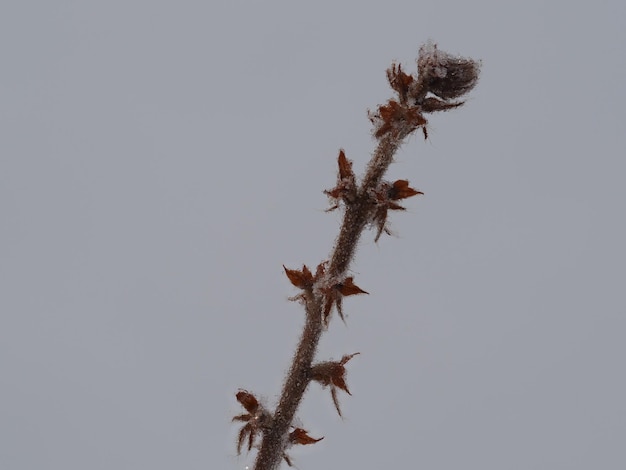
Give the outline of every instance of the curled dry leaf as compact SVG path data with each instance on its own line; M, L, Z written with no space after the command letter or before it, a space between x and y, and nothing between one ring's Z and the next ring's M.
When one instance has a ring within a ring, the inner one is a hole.
M336 284L335 287L343 296L347 296L359 294L369 294L353 283L353 277L348 277L341 283Z

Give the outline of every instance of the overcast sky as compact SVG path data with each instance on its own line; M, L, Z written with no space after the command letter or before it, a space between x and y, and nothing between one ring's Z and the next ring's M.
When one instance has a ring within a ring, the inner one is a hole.
M302 309L286 299L295 293L281 267L314 266L329 255L341 215L323 212L328 206L322 190L334 186L337 152L342 147L360 174L374 147L366 111L390 97L384 71L394 59L414 70L419 45L432 38L441 49L482 60L482 77L464 108L431 117L428 142L418 135L406 141L388 178L408 180L426 195L407 200L407 212L392 214L393 238L365 232L351 275L371 295L346 298L347 327L335 318L320 346L319 361L361 351L347 366L351 396L340 394L344 421L337 416L328 391L312 385L298 414L299 424L323 442L290 452L299 469L587 470L626 468L626 299L625 136L626 110L626 4L622 1L298 1L1 1L0 12L0 467L4 470L245 469L255 454L236 456L234 415L243 412L234 395L239 386L259 394L273 407L303 323Z

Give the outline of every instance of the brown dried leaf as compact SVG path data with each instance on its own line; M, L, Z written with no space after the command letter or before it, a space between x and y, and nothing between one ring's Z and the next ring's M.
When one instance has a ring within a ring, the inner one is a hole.
M406 101L406 97L409 90L411 84L414 80L413 76L405 73L402 69L401 64L394 64L387 70L387 78L390 85L392 89L393 89L398 93L399 97L402 102Z
M308 435L307 431L301 428L295 428L289 435L289 441L294 444L305 445L309 445L320 441L325 438L323 437L316 439Z
M392 201L389 201L387 205L388 209L393 210L406 210L406 208Z
M312 274L305 264L301 271L297 270L293 270L286 268L283 264L283 267L288 278L293 285L299 288L304 289L311 288L313 282L313 278Z
M377 139L389 133L393 135L401 130L404 132L411 132L418 127L427 125L427 119L422 115L421 110L418 106L410 106L405 103L401 104L394 100L390 100L384 105L379 105L377 112L373 116L370 112L370 119L375 126L374 135Z
M237 447L237 454L239 455L241 454L241 450L246 437L248 434L249 440L248 451L250 451L252 447L253 443L253 438L252 433L248 432L250 431L248 427L244 426L245 427L242 427L238 434L237 444L236 449Z
M346 370L345 365L351 358L360 353L357 352L350 355L344 355L340 361L329 361L316 364L310 369L310 376L311 380L315 380L323 386L330 386L331 397L339 415L342 416L339 405L336 390L340 389L351 395L345 380Z
M319 264L318 265L316 269L315 279L319 279L324 275L326 266L328 262L326 261L324 261Z
M357 286L353 282L353 277L347 277L342 283L336 284L335 288L336 287L343 296L347 296L359 294L370 294Z
M250 413L255 413L259 407L259 403L257 399L249 392L245 390L241 389L236 394L236 398L246 410Z
M403 199L414 196L420 194L424 194L423 192L415 190L414 188L409 187L409 183L408 180L396 180L388 191L389 199L394 200L398 200Z
M323 386L327 386L333 384L336 377L339 377L345 373L345 368L338 361L328 361L324 362L318 363L311 367L309 374L310 379L319 382Z
M343 149L341 149L338 157L339 177L341 179L354 179L355 177L352 168L352 162L346 158L345 153Z

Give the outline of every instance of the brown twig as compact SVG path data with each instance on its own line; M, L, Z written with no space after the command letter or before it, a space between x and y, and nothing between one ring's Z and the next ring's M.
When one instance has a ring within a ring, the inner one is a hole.
M236 397L247 408L248 414L236 416L235 420L249 422L240 430L239 449L247 435L250 449L258 432L262 438L254 470L275 470L284 459L291 467L291 459L284 451L293 444L311 444L320 440L312 438L301 427L290 431L296 411L310 382L317 381L323 386L330 386L333 402L340 413L335 390L340 389L349 393L345 380L345 363L357 353L344 356L341 361L329 361L313 364L320 338L328 322L333 305L343 320L342 297L365 292L353 283L353 279L346 277L362 232L370 224L378 229L376 241L382 232L390 233L386 226L388 210L404 210L398 201L422 193L408 186L408 180L386 182L383 178L396 152L408 135L420 128L427 137L425 114L452 109L464 104L455 100L471 90L478 80L479 64L473 60L454 56L438 50L431 42L421 48L417 62L418 75L406 74L400 65L393 64L387 71L387 78L396 95L368 115L373 125L373 134L378 143L361 183L357 186L351 163L340 150L338 161L338 186L325 192L334 202L331 210L343 205L344 211L340 232L328 261L319 264L314 275L305 265L301 270L284 269L293 285L301 289L301 293L293 298L304 303L306 315L305 325L277 406L273 414L268 413L250 392L240 391Z

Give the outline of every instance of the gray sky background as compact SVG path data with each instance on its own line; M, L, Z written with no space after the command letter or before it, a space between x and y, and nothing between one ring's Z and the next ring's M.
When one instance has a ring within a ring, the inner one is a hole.
M626 4L622 1L344 1L102 1L2 1L0 8L0 468L8 470L245 469L254 455L236 457L234 415L242 412L233 394L242 386L274 404L303 321L301 308L285 299L295 293L280 266L315 265L327 256L337 232L339 215L323 213L328 204L321 190L334 186L337 150L343 147L360 173L374 145L365 111L390 97L384 71L394 59L413 69L419 45L431 38L444 50L483 60L482 79L463 109L432 117L428 142L414 136L401 150L388 178L407 178L426 195L407 201L408 212L392 214L393 236L374 244L372 231L365 234L353 269L356 282L371 295L346 299L347 327L335 318L320 347L319 360L361 351L349 364L348 383L354 396L341 395L344 421L337 417L328 391L312 385L298 416L312 436L326 436L318 445L291 451L300 470L353 468L488 469L626 469L626 341L625 156Z

